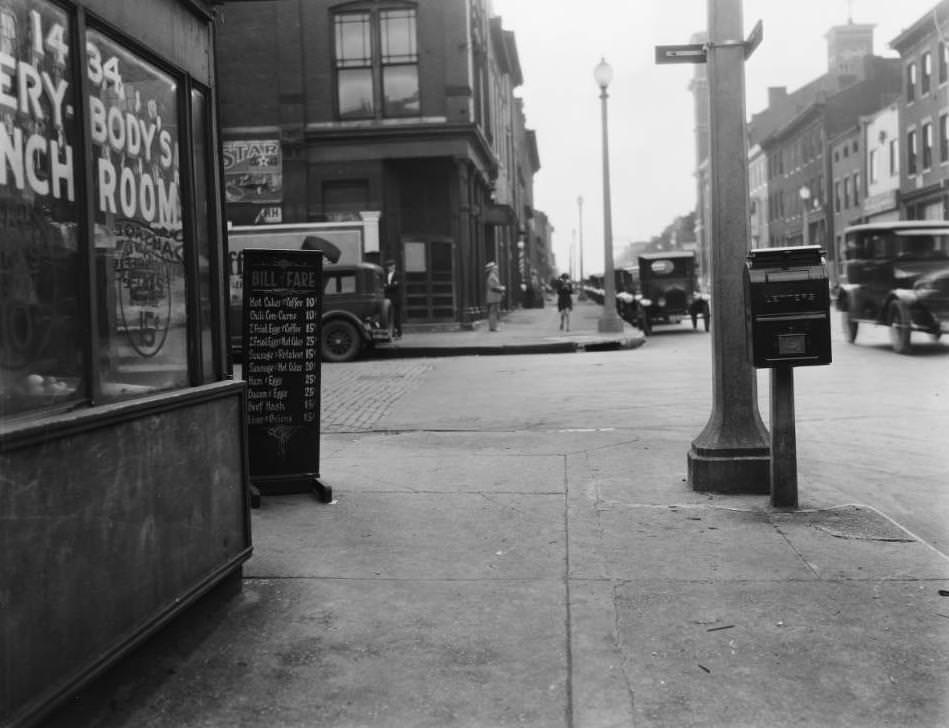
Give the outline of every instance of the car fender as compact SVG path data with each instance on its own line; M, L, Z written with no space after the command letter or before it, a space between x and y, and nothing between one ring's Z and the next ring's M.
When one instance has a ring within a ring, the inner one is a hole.
M365 325L358 317L348 311L338 310L332 310L322 314L321 320L323 325L334 320L345 320L354 325L364 341L370 341L370 336Z
M838 311L849 311L849 303L853 296L854 291L858 288L855 284L841 283L839 285L835 295L835 304Z

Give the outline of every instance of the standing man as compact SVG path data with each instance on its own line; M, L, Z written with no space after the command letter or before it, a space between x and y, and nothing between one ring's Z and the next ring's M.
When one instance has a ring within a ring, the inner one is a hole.
M384 293L391 303L393 323L393 332L394 338L401 338L402 333L401 324L401 301L401 279L396 271L396 262L391 259L385 261L385 278Z
M499 305L506 289L500 282L497 264L493 261L488 263L485 267L487 273L486 286L486 294L485 298L488 311L489 330L493 332L498 330Z

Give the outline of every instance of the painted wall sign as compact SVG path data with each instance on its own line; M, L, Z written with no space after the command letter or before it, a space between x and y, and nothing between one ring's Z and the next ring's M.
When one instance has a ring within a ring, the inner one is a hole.
M228 203L248 203L265 204L280 203L282 199L282 153L279 139L265 139L263 140L231 140L223 142L222 147L226 197Z

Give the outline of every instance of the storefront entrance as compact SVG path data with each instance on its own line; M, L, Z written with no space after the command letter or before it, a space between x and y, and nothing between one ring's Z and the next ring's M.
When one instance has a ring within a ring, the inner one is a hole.
M454 321L456 316L456 301L454 281L454 243L450 240L427 240L407 239L403 241L406 299L406 320L419 322L430 321Z

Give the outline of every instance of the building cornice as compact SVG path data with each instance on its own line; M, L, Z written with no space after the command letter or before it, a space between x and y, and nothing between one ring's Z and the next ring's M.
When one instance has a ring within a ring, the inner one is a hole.
M309 144L353 145L371 149L386 145L439 143L457 141L463 142L471 152L471 158L492 180L498 175L499 162L490 145L478 126L470 123L421 123L416 118L412 124L380 124L376 122L361 123L356 122L318 123L307 124L304 131L305 141ZM442 151L438 151L436 156L443 156Z

